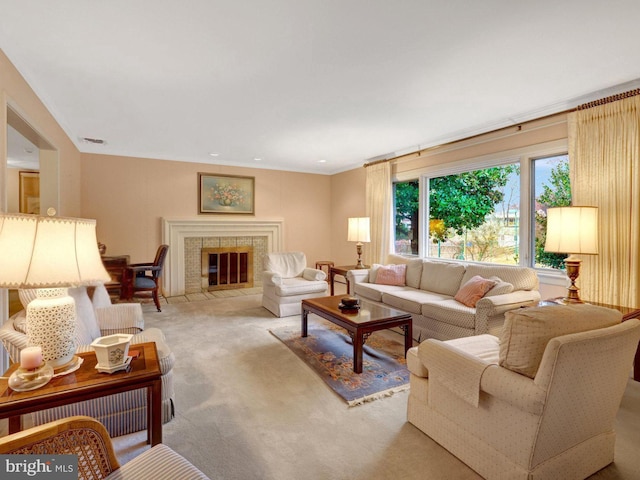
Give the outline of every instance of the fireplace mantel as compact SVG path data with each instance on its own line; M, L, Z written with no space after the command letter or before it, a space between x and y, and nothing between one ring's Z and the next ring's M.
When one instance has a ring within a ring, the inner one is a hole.
M170 246L165 264L163 275L163 288L166 296L185 295L185 250L184 239L190 237L222 237L245 236L263 236L267 238L269 252L283 251L283 228L284 220L280 218L248 218L235 216L220 218L199 217L185 218L162 218L162 242Z

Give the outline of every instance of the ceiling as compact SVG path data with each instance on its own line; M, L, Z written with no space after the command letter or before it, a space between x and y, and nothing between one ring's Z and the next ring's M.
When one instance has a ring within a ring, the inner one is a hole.
M0 45L81 152L332 174L359 166L367 161L389 157L521 122L574 107L580 103L638 86L640 77L640 3L636 0L587 1L439 0L192 0L184 3L171 0L57 0L0 1ZM82 138L103 139L105 144L86 143Z

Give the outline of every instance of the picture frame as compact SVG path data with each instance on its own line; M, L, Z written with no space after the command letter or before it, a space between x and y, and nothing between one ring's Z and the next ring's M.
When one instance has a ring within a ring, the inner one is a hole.
M255 177L218 174L214 174L198 172L198 214L244 214L255 215Z
M19 171L19 209L20 213L33 214L40 214L40 190L39 185L40 181L39 176L39 172L35 171Z

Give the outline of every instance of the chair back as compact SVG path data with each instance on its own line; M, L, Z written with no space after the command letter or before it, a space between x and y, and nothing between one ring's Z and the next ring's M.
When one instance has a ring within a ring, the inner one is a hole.
M153 271L152 274L154 278L158 278L161 275L164 263L168 252L169 246L164 244L159 246L154 261L153 265L160 268Z
M120 468L110 437L104 426L98 421L90 417L84 416L69 417L0 438L0 454L78 455L78 478L84 480L102 480Z
M532 458L534 465L546 461L548 445L569 447L606 432L613 434L615 420L623 394L629 380L634 356L640 340L640 320L633 319L614 326L556 337L549 341L534 382L547 390L547 399L538 431L535 451Z
M300 276L303 272L307 265L306 256L303 252L273 252L265 255L264 264L265 271L270 272L275 272L279 274L284 278L292 278Z

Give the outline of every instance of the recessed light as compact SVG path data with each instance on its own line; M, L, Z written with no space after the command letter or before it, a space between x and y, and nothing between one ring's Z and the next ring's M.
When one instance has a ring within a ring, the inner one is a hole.
M328 162L324 159L320 159L322 160L318 160L318 163L324 163Z
M256 157L255 159L254 157L254 161L260 161L263 159L261 158Z
M208 156L215 157L219 156L219 153L215 153L212 152L208 154L210 155Z

